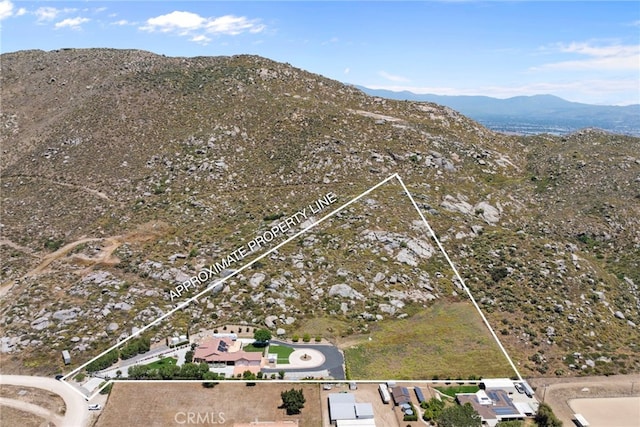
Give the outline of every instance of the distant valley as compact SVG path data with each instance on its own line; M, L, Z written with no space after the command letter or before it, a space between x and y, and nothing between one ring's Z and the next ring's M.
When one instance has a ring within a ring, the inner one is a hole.
M429 94L418 94L407 91L400 92L385 90L371 89L360 86L355 86L369 95L398 100L432 102L449 107L479 122L494 131L527 135L546 133L558 135L567 134L585 128L598 128L613 133L640 136L640 105L616 106L595 105L571 102L552 95L519 96L506 99L501 99L484 96L448 96Z

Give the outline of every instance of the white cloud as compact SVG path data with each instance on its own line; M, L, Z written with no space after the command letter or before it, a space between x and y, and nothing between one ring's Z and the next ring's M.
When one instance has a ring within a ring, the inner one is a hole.
M8 0L2 0L4 1L0 1L0 20L2 20L12 16L13 14L13 8L14 6L12 2Z
M140 27L141 30L151 32L173 33L183 36L189 36L191 41L201 43L210 41L210 39L202 34L202 32L211 35L237 35L245 32L254 33L262 32L266 27L257 20L240 16L228 15L206 18L191 12L179 11L175 11L168 14L148 19L144 25ZM199 34L195 34L196 30Z
M379 70L378 75L390 81L400 83L406 82L410 82L411 81L407 78L402 76L396 75L391 74L385 71L380 71Z
M348 75L350 72L350 68L348 67L344 69L344 74Z
M177 30L193 30L200 29L206 20L199 15L189 12L175 11L168 14L148 19L145 26L141 27L141 29L151 32L157 31L164 32L169 32Z
M203 45L207 45L211 40L210 38L204 35L196 35L189 40Z
M135 23L124 19L116 21L110 23L110 25L120 26L135 25Z
M16 10L14 8L14 4L9 0L2 0L0 3L0 21L13 16L16 17L24 15L28 12L24 7L22 7Z
M36 9L34 13L36 16L38 22L53 21L59 14L63 13L63 10L52 7L41 7Z
M553 50L560 53L571 54L582 56L583 58L555 62L544 64L531 69L535 71L546 70L637 70L640 63L640 44L636 45L624 45L620 44L600 45L600 46L584 42L579 43L575 42L568 44L556 44Z
M55 26L56 29L66 28L67 27L75 30L79 30L81 25L90 21L90 19L81 17L76 17L74 18L68 18L56 23Z
M239 17L232 15L227 15L212 19L207 19L206 29L208 33L215 34L237 35L248 30L251 33L258 33L264 30L265 26L261 24L258 24L256 20L250 20L245 17Z

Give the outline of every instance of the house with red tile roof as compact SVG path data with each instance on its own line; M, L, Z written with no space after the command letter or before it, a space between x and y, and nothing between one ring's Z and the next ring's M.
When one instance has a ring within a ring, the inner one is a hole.
M242 373L247 370L257 373L264 364L264 360L261 352L247 352L241 349L241 344L227 337L209 339L201 343L194 352L193 361L197 363L205 362L209 364L224 364L228 366L234 366L234 374L238 373Z

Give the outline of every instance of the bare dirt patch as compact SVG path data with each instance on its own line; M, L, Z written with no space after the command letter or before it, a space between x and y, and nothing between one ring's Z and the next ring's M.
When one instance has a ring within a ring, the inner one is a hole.
M63 399L57 394L41 389L30 387L7 385L0 385L0 397L15 399L36 405L61 415L65 413L66 407ZM20 424L12 424L16 426Z
M136 424L150 427L179 425L191 413L201 413L201 419L208 415L209 419L219 420L224 419L224 425L232 425L236 422L272 421L299 420L299 426L311 426L316 427L322 425L322 417L320 407L320 388L318 384L258 383L254 386L248 386L243 383L224 382L208 389L203 387L201 383L168 382L156 383L117 382L114 385L106 405L95 427L120 427L123 420ZM306 402L301 414L289 417L283 409L278 408L281 404L280 393L291 388L302 389Z
M0 409L0 425L5 426L37 427L51 427L55 425L47 421L42 418L28 412L19 410L8 406L2 406Z
M530 384L535 388L538 399L550 405L559 419L567 425L574 425L572 419L575 412L568 404L572 399L597 398L608 398L640 396L640 374L630 375L565 378L537 378L529 380Z
M97 265L113 266L121 262L118 258L113 256L113 252L124 243L137 243L144 242L155 239L167 232L170 227L165 223L158 221L153 221L139 225L136 229L123 235L106 238L83 238L65 245L54 252L45 256L37 267L26 274L26 276L37 276L46 271L50 264L57 260L83 265L90 267ZM77 247L85 243L91 242L101 242L102 246L98 254L93 256L89 256L82 254L68 254Z
M640 423L640 397L596 398L576 399L569 400L569 405L575 413L580 413L586 418L591 427L606 427L610 426L623 427L637 427Z

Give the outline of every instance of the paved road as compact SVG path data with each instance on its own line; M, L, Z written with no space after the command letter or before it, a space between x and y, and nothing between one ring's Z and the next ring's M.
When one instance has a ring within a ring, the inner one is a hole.
M0 384L40 388L51 392L60 395L64 401L66 406L66 411L61 423L56 423L61 427L74 427L87 426L89 418L88 404L82 396L73 390L67 385L62 382L52 378L14 375L0 375ZM36 405L29 405L25 403L19 408L31 412L29 408ZM35 414L39 416L43 416L40 412ZM47 409L41 408L44 411L49 412Z
M332 378L340 380L345 379L344 366L344 357L337 347L331 345L306 343L300 344L294 344L271 339L270 343L292 347L296 349L303 348L310 348L321 352L325 359L324 363L319 366L311 368L274 368L263 368L262 372L276 373L282 370L286 372L315 372L324 370L328 371Z

